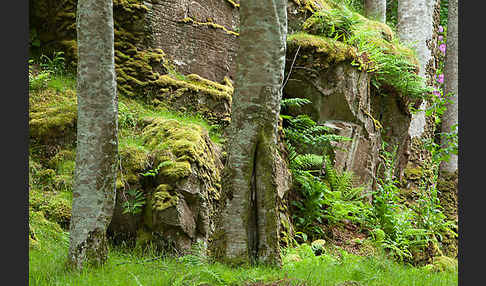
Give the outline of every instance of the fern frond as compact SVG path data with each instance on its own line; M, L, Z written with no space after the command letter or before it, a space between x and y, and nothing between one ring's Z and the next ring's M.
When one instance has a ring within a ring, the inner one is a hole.
M318 155L314 154L306 154L302 155L297 155L294 160L294 163L297 169L304 170L319 170L322 168L323 162L323 156Z
M289 98L287 99L282 99L281 102L281 106L282 108L293 107L300 107L306 104L312 103L311 102L311 101L307 99L303 98Z

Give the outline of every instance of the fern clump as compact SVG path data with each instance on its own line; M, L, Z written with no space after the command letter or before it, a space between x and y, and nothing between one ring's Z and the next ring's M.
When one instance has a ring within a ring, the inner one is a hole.
M291 202L295 209L293 217L299 232L305 234L305 237L316 238L323 235L322 226L327 223L334 224L340 224L346 220L356 223L362 223L369 212L369 206L362 202L362 188L353 188L353 174L346 172L339 172L335 170L327 153L332 153L332 142L352 139L330 133L333 131L328 127L318 124L306 115L291 116L287 115L281 115L284 120L284 129L290 167L297 190L301 199ZM300 107L311 102L306 99L291 98L282 100L282 106L285 113L286 108ZM306 153L302 150L308 149L321 150L317 153Z
M336 54L343 53L351 57L350 62L359 69L371 73L372 84L383 93L392 91L413 99L426 97L432 93L433 89L426 85L425 79L419 75L419 64L414 51L400 42L390 27L383 23L368 19L342 5L334 5L333 8L318 10L302 24L302 31L288 37L289 46L315 47L317 53L324 52L327 57L333 58ZM338 52L334 49L324 49L322 44L317 46L313 44L320 41L328 46L334 46L339 47ZM343 52L352 50L353 52Z

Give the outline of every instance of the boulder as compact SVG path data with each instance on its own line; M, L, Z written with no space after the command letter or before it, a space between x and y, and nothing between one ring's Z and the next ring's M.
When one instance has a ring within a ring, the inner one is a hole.
M144 118L144 126L141 137L143 144L141 148L124 149L121 153L125 167L119 177L125 181L118 182L117 197L117 204L113 219L109 227L109 232L115 237L138 239L137 243L141 244L151 241L157 244L171 244L181 253L188 251L193 243L200 242L207 243L208 238L214 230L213 218L217 211L215 207L220 198L221 187L220 182L220 176L223 166L221 160L221 149L211 141L206 130L197 125L189 123L183 123L174 119L154 118ZM137 213L124 213L125 191L129 187L137 188L144 193L145 203ZM161 238L158 242L157 237Z

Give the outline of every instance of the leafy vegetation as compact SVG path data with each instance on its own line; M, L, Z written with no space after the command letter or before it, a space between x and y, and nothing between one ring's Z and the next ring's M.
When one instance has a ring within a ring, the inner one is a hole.
M397 260L415 263L413 254L432 248L434 252L442 239L442 234L447 232L455 235L453 230L455 226L452 222L448 221L442 212L435 187L424 184L417 192L417 201L405 205L400 187L401 183L395 179L394 171L396 151L386 151L386 143L383 143L381 154L384 177L378 180L378 188L373 191L371 204L362 187L353 187L353 177L351 173L336 171L333 167L330 156L332 148L330 142L340 140L349 140L349 138L328 134L330 130L324 126L318 125L306 115L292 116L283 114L284 129L289 156L290 168L301 197L291 203L295 208L293 219L299 233L303 233L303 237L313 239L323 238L324 234L323 229L327 226L352 222L369 231L381 247ZM311 101L300 99L284 99L282 103L284 113L288 107L301 107ZM321 154L301 154L297 150L305 150L317 146L321 148ZM434 154L447 152L448 149L436 149Z
M332 9L324 9L315 13L305 21L301 28L308 33L342 42L358 49L352 64L372 74L372 83L379 91L387 93L391 87L400 94L415 98L421 98L429 94L434 90L426 85L424 79L418 75L418 64L413 51L400 43L398 39L389 27L381 23L367 19L358 13L354 12L343 5L338 8Z
M291 202L296 209L293 216L298 231L304 233L307 238L315 239L323 235L322 226L326 221L331 224L337 224L347 220L358 223L364 222L364 218L369 211L369 205L363 204L362 188L352 187L352 174L346 172L340 173L333 168L329 155L333 148L331 142L351 140L346 137L332 134L330 128L316 123L307 115L294 116L282 114L281 116L284 120L284 129L287 148L289 152L290 169L298 188L298 192L302 199ZM282 100L283 114L287 108L294 107L300 107L311 102L305 99L290 98ZM317 151L313 153L301 153L312 148Z

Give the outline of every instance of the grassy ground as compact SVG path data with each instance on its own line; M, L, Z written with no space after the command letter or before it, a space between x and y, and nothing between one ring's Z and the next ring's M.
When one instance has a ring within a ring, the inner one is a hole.
M361 257L343 252L337 256L326 254L315 257L308 246L287 250L284 256L284 266L280 269L261 266L232 268L218 263L211 263L202 255L188 255L178 258L158 254L153 251L130 250L119 247L110 247L107 264L99 268L87 268L79 273L65 270L64 265L67 257L68 243L68 234L61 232L49 232L48 226L44 226L44 234L38 234L41 238L38 245L29 251L29 285L128 285L138 286L157 285L309 285L379 285L384 286L397 285L410 286L414 285L445 286L458 284L457 268L442 272L435 272L425 269L398 264L381 256L369 257Z

